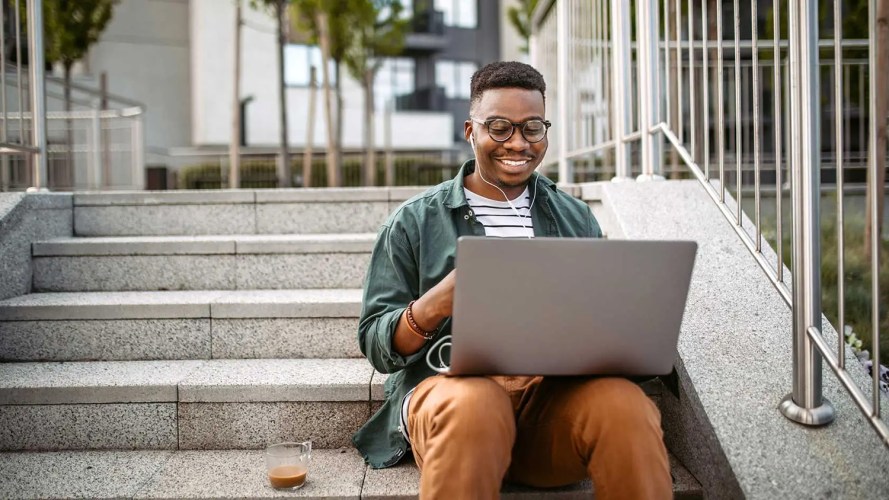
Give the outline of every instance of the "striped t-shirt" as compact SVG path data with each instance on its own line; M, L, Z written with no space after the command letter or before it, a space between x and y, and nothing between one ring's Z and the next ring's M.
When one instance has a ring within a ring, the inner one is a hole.
M487 236L510 238L522 238L533 237L533 223L530 211L532 201L527 187L519 197L511 201L512 207L505 201L492 200L481 196L470 191L464 187L466 198L476 218L484 227Z

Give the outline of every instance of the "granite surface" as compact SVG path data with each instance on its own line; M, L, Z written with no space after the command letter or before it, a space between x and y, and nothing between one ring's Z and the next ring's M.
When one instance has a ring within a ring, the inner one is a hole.
M11 297L27 293L31 290L32 266L30 253L31 243L33 239L33 229L27 222L30 218L24 210L19 210L6 218L7 224L0 231L0 277L0 299Z
M54 291L108 291L131 290L222 290L235 288L235 255L198 256L190 255L170 256L42 257L34 258L34 289L41 292Z
M123 256L38 257L34 259L34 289L40 292L142 290L206 290L312 288L361 288L370 254L332 254L213 255Z
M212 358L218 358L357 358L362 356L357 341L358 318L285 318L227 319L213 319Z
M219 190L180 190L158 191L145 191L123 190L110 192L106 191L98 192L79 192L74 195L74 205L79 207L88 206L140 206L145 205L236 204L252 204L255 200L255 192L250 190L236 189L221 189Z
M226 292L213 299L210 306L213 318L357 318L360 313L362 289L284 289L282 290L243 290Z
M353 449L337 449L325 450L313 449L305 485L300 489L292 491L279 491L270 487L267 478L263 450L183 451L175 453L149 481L140 489L134 498L145 499L213 498L221 499L272 498L281 497L359 499L366 466L360 456Z
M36 241L33 246L33 256L141 255L192 255L243 254L318 253L369 253L373 247L375 235L371 233L343 233L339 234L277 234L247 235L196 235L127 236L66 237Z
M369 385L373 370L365 359L223 359L204 362L179 382L178 395L180 402L240 402L365 401L369 400Z
M177 205L115 205L89 206L79 205L75 200L74 217L74 233L79 236L171 235L251 234L255 233L255 210L253 204L199 204Z
M108 449L175 449L177 445L177 409L175 403L131 403L127 404L9 405L0 405L0 451L39 450Z
M105 320L142 319L209 318L211 314L211 302L226 292L201 290L199 291L163 291L86 292L64 293L36 293L11 298L0 302L0 321L23 320L78 320L101 319Z
M72 199L70 194L44 193L25 195L21 193L4 193L0 201L0 276L4 276L0 283L0 300L30 292L32 287L31 243L40 239L68 236L72 235L72 214L71 209Z
M70 217L71 213L70 211L73 206L73 195L69 192L39 192L35 193L27 193L26 198L26 202L29 208L35 210L67 210Z
M64 238L34 242L33 249L33 256L80 256L129 255L200 255L235 254L235 239L231 236L205 235L203 236L142 236L88 237Z
M371 202L334 202L282 203L256 204L256 218L257 232L261 234L296 233L306 234L313 233L336 233L375 232L389 213L387 201Z
M11 321L0 323L0 361L56 361L196 359L207 359L211 357L210 318L196 319L79 320L67 320Z
M350 437L369 417L369 403L365 402L276 402L254 403L179 403L179 447L184 450L207 449L260 449L274 442L311 440L317 448L351 447Z
M261 204L303 203L310 204L315 201L317 204L335 202L364 202L385 201L389 200L389 192L391 188L385 187L360 187L336 188L320 187L322 188L272 189L256 190L256 203Z
M0 222L1 222L12 213L15 208L25 197L25 193L11 192L0 193Z
M236 237L236 253L241 254L324 253L368 253L372 250L375 237L373 233L361 233L350 232L335 234L275 234L241 235Z
M205 361L193 360L172 361L132 361L0 363L0 404L11 405L41 404L46 405L100 403L153 402L174 402L178 400L177 384L202 365Z
M74 452L46 452L42 453L22 452L0 453L0 498L31 499L54 499L86 498L103 499L132 498L145 484L174 454L169 451L78 451Z
M325 254L237 255L236 281L238 289L282 289L305 288L361 288L370 258L370 254L348 254L333 253Z
M103 292L47 293L26 294L0 301L0 320L146 319L206 318L357 318L360 312L362 291L358 289L283 289L279 290L208 290L186 291L125 291Z

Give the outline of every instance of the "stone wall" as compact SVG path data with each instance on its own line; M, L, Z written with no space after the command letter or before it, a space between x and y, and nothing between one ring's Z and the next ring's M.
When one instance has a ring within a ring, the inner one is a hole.
M31 244L35 241L61 237L70 237L73 233L72 195L68 193L0 193L0 300L29 293L32 285Z

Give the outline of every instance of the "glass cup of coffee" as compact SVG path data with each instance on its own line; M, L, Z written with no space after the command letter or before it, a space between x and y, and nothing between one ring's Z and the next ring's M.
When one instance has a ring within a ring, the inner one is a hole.
M294 490L302 487L307 479L308 466L311 455L311 441L303 442L286 442L272 445L267 448L265 454L266 467L270 485L276 489L289 489Z

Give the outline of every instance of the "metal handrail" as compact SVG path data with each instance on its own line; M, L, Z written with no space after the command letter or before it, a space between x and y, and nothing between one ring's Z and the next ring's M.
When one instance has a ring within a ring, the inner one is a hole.
M45 62L43 44L42 0L26 0L27 17L28 69L30 83L28 92L32 117L30 125L30 138L25 137L24 110L25 102L22 84L22 46L20 32L20 0L15 0L13 4L15 27L14 51L16 55L15 72L19 112L17 116L19 120L19 134L17 142L12 142L8 134L7 119L9 114L6 84L6 60L5 39L0 56L0 65L2 76L2 85L0 89L3 119L3 123L0 141L0 149L3 155L12 154L22 154L31 156L33 163L32 186L29 190L45 190L47 179L46 97L44 84ZM7 3L3 2L0 8L0 21L5 21ZM3 178L3 184L8 182Z
M723 2L717 2L715 13L707 13L707 2L690 2L684 13L679 0L675 0L675 19L670 12L674 2L663 0L663 23L658 23L658 2L651 0L618 0L582 5L591 11L593 27L607 17L611 31L588 30L588 23L560 21L553 29L553 13L566 17L566 0L541 1L532 21L532 60L549 80L558 82L553 130L559 162L559 181L570 184L574 180L573 161L593 163L614 156L615 180L630 177L629 145L639 143L642 173L636 180L656 180L663 171L663 156L653 153L662 138L714 201L793 313L793 390L780 405L786 417L807 425L825 425L835 418L833 407L821 394L821 361L825 360L885 444L889 447L889 429L880 416L879 356L879 280L873 277L870 287L873 359L871 400L870 404L845 367L844 250L844 162L855 155L844 136L852 133L843 99L850 100L850 65L859 65L858 113L868 113L870 149L868 156L876 163L876 25L874 0L869 1L868 40L843 40L839 0L834 0L834 31L831 39L818 39L818 9L808 1L790 0L788 12L781 12L779 0L773 0L774 36L761 45L758 38L756 5L751 5L751 40L740 40L741 14L738 0L730 7L730 39L723 36ZM836 162L839 315L836 352L828 348L821 331L820 171L822 147L819 134L821 67L832 72L832 115L834 139L825 158ZM763 246L771 250L762 233L762 193L771 188L762 186L763 138L773 139L774 186L783 186L787 166L792 194L793 288L785 277L781 190L775 189L776 230L775 255L765 256ZM741 209L745 190L742 174L752 171L743 154L752 154L754 222L750 222ZM870 272L876 278L880 266L880 239L876 216L871 218ZM759 71L771 67L773 110L760 106L764 77ZM866 70L861 57L843 59L843 49L869 49ZM567 140L567 130L606 130L602 138L593 133ZM747 78L740 69L752 72L753 99L740 89ZM871 214L878 211L875 182L868 182ZM630 1L635 1L636 40L630 40ZM782 16L789 20L790 38L784 41L778 34ZM731 52L733 79L727 81L723 55ZM769 112L774 136L766 136L760 129ZM587 101L580 92L599 97L606 111ZM734 174L735 203L728 201L727 184ZM708 40L709 22L715 14L716 40ZM863 102L865 72L869 73L867 111ZM820 62L818 53L833 48L833 57ZM715 100L710 94L711 69L715 69ZM759 60L760 49L774 54L773 60ZM547 47L558 47L561 58L545 52ZM701 69L702 85L696 83L696 70ZM863 142L863 126L859 123L859 143ZM710 130L710 116L715 117L716 129ZM580 88L569 93L567 81ZM598 53L583 59L592 46ZM658 117L662 105L666 111L665 120ZM700 23L700 36L695 36L695 23ZM727 160L733 161L735 168L726 168ZM752 147L742 140L752 136ZM710 158L714 141L716 158ZM681 32L685 20L689 31ZM790 154L782 156L782 145Z

